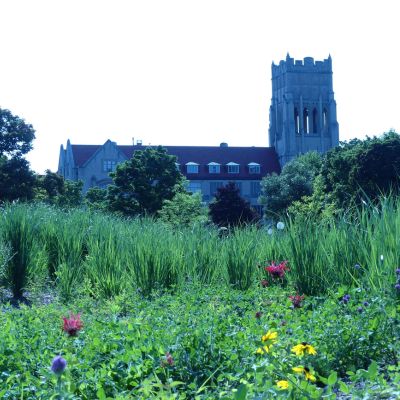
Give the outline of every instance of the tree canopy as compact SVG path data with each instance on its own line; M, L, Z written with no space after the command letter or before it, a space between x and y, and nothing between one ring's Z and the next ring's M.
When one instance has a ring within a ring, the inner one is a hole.
M214 200L209 205L209 213L212 220L215 224L221 227L238 226L258 221L260 217L255 210L251 208L249 203L241 197L239 189L233 182L230 182L225 186L218 188Z
M164 200L171 200L176 193L183 190L183 177L177 169L176 164L176 157L168 154L166 150L161 145L156 148L147 147L146 149L136 151L131 159L117 166L116 171L110 174L113 180L113 185L109 185L107 197L109 210L131 216L134 215L154 215L162 208Z
M0 156L5 156L8 158L20 157L29 152L32 148L32 142L35 137L35 131L31 125L26 123L22 118L13 115L9 110L0 108Z

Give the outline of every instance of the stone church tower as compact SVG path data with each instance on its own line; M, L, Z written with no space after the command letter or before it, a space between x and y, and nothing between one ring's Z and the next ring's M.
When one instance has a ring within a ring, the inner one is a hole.
M285 61L280 61L279 65L272 64L272 100L270 110L269 146L274 146L279 158L281 166L300 154L310 151L317 151L322 153L339 144L339 129L336 114L336 104L334 97L332 78L332 60L330 56L323 61L314 61L312 57L307 57L302 60L295 60L288 55Z

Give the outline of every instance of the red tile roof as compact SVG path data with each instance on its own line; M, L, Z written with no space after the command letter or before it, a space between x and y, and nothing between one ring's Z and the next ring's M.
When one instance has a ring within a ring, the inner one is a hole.
M273 147L234 147L200 146L162 146L167 149L169 154L175 155L180 166L180 171L191 180L203 180L256 179L260 176L264 176L269 173L275 172L280 173L280 167L277 155ZM72 145L75 164L80 168L101 146L99 145ZM131 146L117 145L118 149L130 160L135 150L144 150L147 146ZM185 164L189 162L194 162L199 164L199 174L187 174ZM240 165L240 170L239 174L228 174L226 165L231 161ZM221 172L213 174L208 173L208 163L213 162L221 164ZM248 163L256 163L260 164L260 174L249 174Z

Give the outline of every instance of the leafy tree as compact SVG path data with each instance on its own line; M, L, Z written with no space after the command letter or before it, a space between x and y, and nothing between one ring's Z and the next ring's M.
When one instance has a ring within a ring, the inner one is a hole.
M25 121L19 117L12 114L9 110L0 108L0 156L5 156L8 158L20 158L32 149L32 142L35 137L35 132L32 125L25 123Z
M33 199L34 195L35 177L34 173L30 170L28 161L22 158L15 157L9 159L4 156L0 157L0 201L9 201L20 200L27 201Z
M107 197L109 210L130 216L140 214L145 214L154 215L162 208L164 200L171 200L176 193L183 190L183 177L176 167L176 157L167 153L166 149L160 146L156 148L147 148L143 150L136 151L131 159L117 166L117 170L109 175L113 178L114 184L109 186Z
M56 173L49 171L51 170L46 170L44 175L37 177L37 185L38 189L42 189L42 193L45 193L45 198L50 202L54 202L56 198L60 195L64 193L64 178Z
M82 193L83 181L79 180L80 181L76 181L64 180L64 187L63 192L56 196L55 202L58 206L66 208L77 207L81 205L83 200Z
M259 221L259 216L256 211L251 208L249 202L241 198L239 188L232 182L230 182L225 186L218 188L215 198L209 205L209 213L212 220L216 225L225 227L232 226L238 226Z
M97 187L91 187L87 192L84 197L84 201L88 206L90 209L95 210L106 210L107 206L107 191L108 190Z
M11 201L19 199L24 200L31 200L34 196L34 190L35 178L33 172L29 169L29 164L26 160L22 158L28 151L32 149L32 142L35 137L35 132L32 126L19 117L14 115L8 110L0 108L0 201Z
M161 220L170 224L176 227L183 226L189 226L198 223L204 223L208 220L206 208L202 204L201 194L197 193L193 194L183 192L179 192L170 200L165 200L162 208L158 213Z
M400 135L393 131L391 131L380 137L367 138L364 140L354 139L348 142L342 142L340 146L333 149L328 152L321 173L326 193L330 193L333 199L339 207L344 207L351 202L358 204L365 198L372 200L376 199L379 195L391 192L398 192L400 180Z
M269 215L278 215L283 214L292 203L301 199L302 197L311 195L313 191L313 182L320 170L322 165L322 159L321 155L315 152L310 152L293 159L284 166L280 175L273 174L263 178L261 185L262 194L260 197L260 203L264 205L265 212Z

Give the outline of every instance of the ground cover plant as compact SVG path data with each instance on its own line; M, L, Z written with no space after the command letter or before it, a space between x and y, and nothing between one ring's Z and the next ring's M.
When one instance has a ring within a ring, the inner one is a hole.
M400 200L385 197L379 204L346 214L336 220L317 224L311 220L287 220L273 227L233 230L222 236L214 228L201 226L177 228L148 219L125 220L84 210L64 211L49 206L16 204L1 209L0 237L1 322L0 339L0 398L47 399L52 398L97 399L228 399L397 398L400 392L399 339L400 262L397 237L400 225Z

